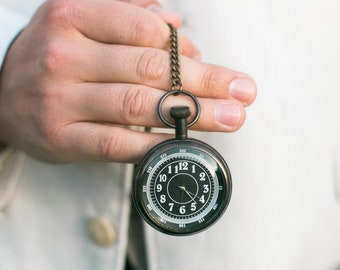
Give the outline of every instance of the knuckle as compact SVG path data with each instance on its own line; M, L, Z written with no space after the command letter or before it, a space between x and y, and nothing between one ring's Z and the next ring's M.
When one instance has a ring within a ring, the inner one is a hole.
M216 82L217 76L215 72L213 70L209 69L207 70L206 70L202 78L202 84L205 91L209 91L209 92L216 87Z
M148 101L147 90L146 92L144 88L141 88L137 89L131 89L125 92L122 104L123 120L128 123L135 119L137 119L146 114L146 108L145 104L149 104L150 105Z
M63 26L67 27L71 24L74 14L77 9L77 1L63 0L57 0L53 1L50 1L47 7L46 11L45 16L48 22L54 25Z
M118 156L121 152L122 145L121 140L121 135L118 128L115 132L111 130L103 135L99 140L98 143L98 150L99 154L103 159L105 161L109 161Z
M53 0L55 1L50 1L47 5L45 16L46 22L52 25L58 26L58 28L62 28L66 29L73 25L75 19L80 18L81 18L82 9L81 4L82 1L72 0Z
M41 55L40 62L40 67L42 68L43 72L47 72L54 73L58 71L67 64L68 54L65 49L64 45L57 41L52 40L46 44Z
M46 87L42 89L37 95L37 99L39 99L39 109L36 109L37 116L36 119L38 119L36 126L42 140L48 144L53 145L55 144L58 129L61 123L63 118L63 114L62 105L64 96L63 92L55 87Z
M164 77L167 71L167 65L166 60L163 55L158 50L152 49L146 49L141 55L137 64L137 74L140 79L143 83L155 81L157 81Z
M218 92L223 92L223 88L224 90L228 84L227 76L224 76L221 71L215 68L209 68L203 73L202 80L202 85L205 92L210 96L213 92L215 96Z
M49 71L54 72L60 70L69 64L71 59L74 58L74 51L71 43L65 40L64 36L58 34L46 39L42 42L39 57L39 66L43 71ZM68 28L72 27L72 22L75 18L77 13L79 13L81 9L76 6L80 5L75 1L69 0L61 0L55 1L48 2L47 6L47 10L45 13L45 19L42 23L49 25L48 31L56 31L52 28L57 28L57 30L65 30L61 33L65 33L67 27Z
M138 44L145 45L149 44L153 40L156 33L155 26L155 25L144 16L140 15L135 17L133 22L131 24L131 30L132 36L131 34L133 44Z

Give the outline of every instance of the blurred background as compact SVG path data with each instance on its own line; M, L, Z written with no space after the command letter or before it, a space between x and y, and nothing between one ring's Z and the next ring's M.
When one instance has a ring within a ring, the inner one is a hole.
M206 252L216 254L216 260L209 262L213 269L262 269L324 269L328 270L339 269L340 261L340 57L340 2L333 0L320 1L242 0L235 1L215 0L208 1L198 0L169 1L163 1L165 6L182 14L184 22L181 30L192 38L201 50L204 61L225 66L250 74L258 85L258 95L254 104L247 109L247 121L242 129L232 134L204 134L195 132L191 135L208 142L221 152L229 164L233 175L233 196L229 207L223 218L205 235L197 237L201 245L206 245ZM194 265L202 270L202 259ZM169 247L173 244L172 239L163 239L159 242L170 241ZM218 258L224 258L222 263Z

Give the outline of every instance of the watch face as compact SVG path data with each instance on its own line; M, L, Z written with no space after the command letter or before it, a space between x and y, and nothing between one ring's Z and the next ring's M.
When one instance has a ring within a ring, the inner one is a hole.
M184 140L170 140L162 143L154 148L144 159L138 167L134 183L133 198L136 205L137 209L147 222L157 229L167 234L180 235L188 235L202 230L208 227L216 221L224 212L229 202L231 193L231 179L229 170L223 158L212 148L208 145L200 141L191 139Z

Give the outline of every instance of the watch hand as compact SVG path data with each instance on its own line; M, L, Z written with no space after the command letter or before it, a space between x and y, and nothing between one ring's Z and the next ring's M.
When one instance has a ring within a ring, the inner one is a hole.
M184 192L182 188L181 191L181 200L180 198L181 202L183 202L183 196Z
M186 191L192 195L193 196L195 197L193 198L199 198L197 195L187 190Z
M195 200L195 199L192 195L196 196L195 197L197 196L192 193L188 191L187 190L185 187L186 186L178 186L178 188L185 192L190 198L190 199L196 203L197 203Z

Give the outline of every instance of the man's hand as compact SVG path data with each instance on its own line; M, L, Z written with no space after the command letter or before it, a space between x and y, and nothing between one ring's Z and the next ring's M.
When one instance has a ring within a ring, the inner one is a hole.
M83 160L128 162L138 162L145 153L154 145L170 137L165 134L148 134L130 130L126 126L133 125L159 127L163 126L157 115L157 104L162 95L170 89L169 38L169 30L166 20L180 26L180 18L166 14L158 15L142 6L153 1L136 0L131 3L109 0L57 0L46 2L37 12L30 23L10 48L1 73L0 98L0 141L15 145L38 159L53 162L69 162ZM240 128L245 120L244 106L251 104L256 95L256 87L252 79L246 75L223 67L205 64L194 59L199 57L199 52L187 37L179 35L181 58L181 75L184 88L198 97L202 108L202 114L194 129L205 131L231 132ZM175 102L183 102L178 96Z

